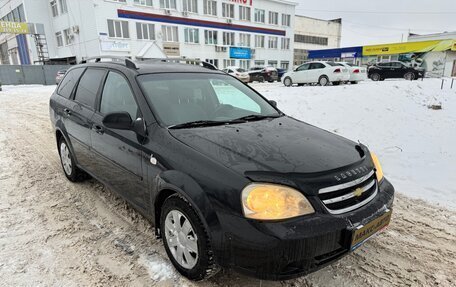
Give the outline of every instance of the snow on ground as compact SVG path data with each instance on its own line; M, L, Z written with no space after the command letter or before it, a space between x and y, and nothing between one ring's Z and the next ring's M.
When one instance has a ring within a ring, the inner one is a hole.
M450 90L450 79L446 79L444 89L441 91L441 79L426 79L422 81L395 80L380 82L367 81L356 85L332 86L325 87L309 86L287 88L280 84L253 84L253 87L269 99L278 101L278 107L287 114L304 121L366 145L379 156L385 175L394 185L397 191L412 197L419 198L451 208L456 210L456 84ZM427 106L442 104L442 110L431 109Z

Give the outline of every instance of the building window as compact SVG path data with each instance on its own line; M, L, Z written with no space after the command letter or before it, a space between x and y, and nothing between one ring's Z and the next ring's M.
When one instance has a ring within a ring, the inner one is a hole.
M215 0L204 0L204 14L208 15L217 16L217 1Z
M217 31L210 30L206 30L204 31L205 39L205 44L210 45L216 45L217 43Z
M178 27L176 26L169 26L163 25L162 28L162 37L164 42L178 42Z
M58 47L62 47L63 45L63 39L62 32L59 32L55 33L57 44Z
M287 14L282 14L282 25L285 26L290 27L291 25L291 15Z
M269 60L268 63L269 66L273 66L271 67L277 68L278 62L275 60Z
M234 18L234 4L222 3L222 17L229 18Z
M328 44L328 38L322 37L313 36L307 35L295 34L294 39L294 41L300 43L313 44L327 46Z
M53 17L57 17L58 15L58 11L57 2L56 0L52 0L51 2L50 0L50 4L52 12Z
M198 13L197 4L197 0L183 0L183 11L195 13Z
M290 38L281 38L281 49L285 50L289 50L290 48Z
M142 23L136 23L137 39L144 40L155 40L155 26L154 24Z
M110 0L110 1L122 3L126 3L126 0Z
M281 61L281 68L287 71L289 68L289 62L287 61Z
M236 64L235 65L235 60L233 59L224 59L223 62L223 68L226 68L231 66L235 66Z
M250 67L250 60L240 60L240 67L246 70L248 70Z
M258 48L264 48L265 46L265 36L261 35L255 35L255 47Z
M176 0L160 0L160 8L165 9L176 9Z
M261 9L255 9L254 16L255 23L256 22L261 23L265 23L265 10Z
M257 66L264 66L265 65L265 61L261 60L256 60L255 62L254 60L254 65Z
M64 14L68 12L68 10L67 1L65 0L59 0L60 10L61 14Z
M198 44L199 42L199 29L195 28L184 28L184 32L185 40L186 43L191 43Z
M278 37L273 36L269 36L268 43L268 48L273 49L277 49L278 47Z
M153 0L134 0L134 4L144 6L148 6L152 7L153 5Z
M108 24L108 33L109 37L114 38L126 38L126 39L130 38L129 31L128 23L127 21L115 20L107 20Z
M240 42L239 45L242 46L246 47L250 47L250 34L239 33L241 34L239 34L240 38Z
M234 46L235 40L235 33L233 32L223 32L223 45L225 45Z
M269 24L278 25L278 12L274 12L270 11L269 14Z
M239 6L239 18L240 20L249 21L251 20L251 12L250 7L243 6Z
M74 36L70 28L64 30L63 31L65 42L66 45L70 45L74 43Z

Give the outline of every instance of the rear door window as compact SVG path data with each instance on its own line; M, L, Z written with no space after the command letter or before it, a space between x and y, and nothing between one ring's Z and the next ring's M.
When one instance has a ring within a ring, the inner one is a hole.
M74 88L77 82L84 70L84 68L76 68L69 71L60 84L57 93L58 94L68 99L69 99Z
M96 96L98 92L105 74L105 70L99 69L90 69L89 67L83 75L80 80L76 91L74 100L93 109L95 105Z
M311 63L310 68L311 70L316 69L321 69L325 68L325 65L321 63Z

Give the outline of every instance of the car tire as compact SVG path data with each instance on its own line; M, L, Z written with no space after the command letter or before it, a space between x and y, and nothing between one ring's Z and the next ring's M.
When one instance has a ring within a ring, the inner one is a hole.
M404 75L404 79L408 80L409 81L413 81L415 78L415 74L411 72L409 72Z
M323 86L327 86L329 84L329 80L327 76L320 76L319 80L318 81L318 85Z
M374 81L379 81L381 80L381 76L377 73L375 73L371 75L371 80Z
M293 84L292 79L290 77L286 77L283 82L286 87L291 87Z
M265 80L263 76L259 76L258 78L258 82L263 83L264 83Z
M88 174L83 171L76 166L75 162L74 157L67 143L62 136L59 141L58 148L61 163L64 173L68 180L72 182L79 182L84 180L88 178Z
M202 222L193 207L182 197L178 195L172 195L165 200L161 209L160 225L160 229L166 252L173 265L179 273L191 280L199 281L210 277L216 274L220 269L214 260L214 256L211 247L209 237Z

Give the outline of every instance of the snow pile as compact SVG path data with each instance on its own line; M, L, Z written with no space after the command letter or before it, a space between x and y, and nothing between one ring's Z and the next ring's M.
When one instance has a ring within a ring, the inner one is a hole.
M281 84L256 84L252 86L269 99L277 101L280 109L291 116L366 145L379 156L385 175L395 186L397 191L412 197L419 198L456 209L456 83L452 90L448 81L442 91L440 79L427 79L423 81L414 81L396 80L380 82L367 81L356 85L332 86L325 87L310 86L286 88Z
M152 254L147 256L143 255L140 256L139 261L147 270L151 278L155 281L164 281L172 278L176 276L174 269L169 260L163 259L160 255L156 254Z

